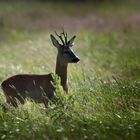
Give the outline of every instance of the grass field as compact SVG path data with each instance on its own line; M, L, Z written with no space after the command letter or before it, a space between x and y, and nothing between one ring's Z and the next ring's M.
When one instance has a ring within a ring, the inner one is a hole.
M56 30L61 31L62 27L69 32L69 37L76 33L77 37L73 50L80 58L80 62L76 64L70 64L68 69L69 87L69 94L65 95L62 91L61 86L57 85L56 95L58 99L55 104L50 104L48 108L47 112L43 109L44 105L27 102L24 106L20 106L17 110L11 109L5 114L0 107L0 139L5 140L85 140L136 140L140 139L140 37L140 12L139 1L128 3L119 3L112 5L109 3L94 4L70 3L53 3L49 2L45 3L33 2L28 3L24 2L14 2L8 3L4 2L0 2L0 82L12 75L22 73L28 73L41 74L54 72L57 50L52 45L50 38L50 34ZM0 104L6 101L1 89L0 92ZM55 11L57 9L57 15Z

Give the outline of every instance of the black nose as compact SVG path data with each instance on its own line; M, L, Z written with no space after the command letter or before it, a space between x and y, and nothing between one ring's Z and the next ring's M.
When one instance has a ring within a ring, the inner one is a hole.
M77 57L73 59L72 62L77 63L80 59Z

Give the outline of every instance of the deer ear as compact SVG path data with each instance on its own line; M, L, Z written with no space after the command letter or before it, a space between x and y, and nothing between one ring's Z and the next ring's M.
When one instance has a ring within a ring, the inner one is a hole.
M59 47L60 45L57 39L55 39L55 38L51 33L50 37L52 42L55 47Z
M73 36L68 42L68 46L71 47L74 45L74 41L76 37L77 36Z

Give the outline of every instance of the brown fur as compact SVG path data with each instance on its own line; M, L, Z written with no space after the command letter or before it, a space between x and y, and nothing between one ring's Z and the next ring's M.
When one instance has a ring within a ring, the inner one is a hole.
M4 81L3 81L1 85L3 90L5 94L7 103L12 105L15 107L19 106L18 105L16 99L22 104L26 103L25 102L25 99L28 98L36 102L40 103L44 103L47 108L47 105L48 101L53 99L54 97L54 88L52 84L53 81L52 76L51 74L45 75L33 75L25 74L23 75L16 75L9 78Z

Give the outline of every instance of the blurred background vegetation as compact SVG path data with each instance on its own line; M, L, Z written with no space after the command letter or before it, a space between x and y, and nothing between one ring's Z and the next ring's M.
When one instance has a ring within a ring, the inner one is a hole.
M42 74L47 73L54 72L57 50L51 45L50 36L54 31L61 32L63 27L68 33L69 38L75 33L77 36L73 50L80 58L80 62L69 66L68 70L69 86L69 94L66 95L58 88L57 92L58 100L54 105L50 104L46 113L41 105L32 104L29 102L24 106L19 107L16 111L12 109L6 114L0 109L0 139L15 140L25 140L29 139L46 140L52 139L63 140L105 139L122 140L138 140L140 137L140 90L140 0L86 0L35 0L0 0L0 82L12 75L22 73ZM0 92L0 105L6 100L1 89Z

